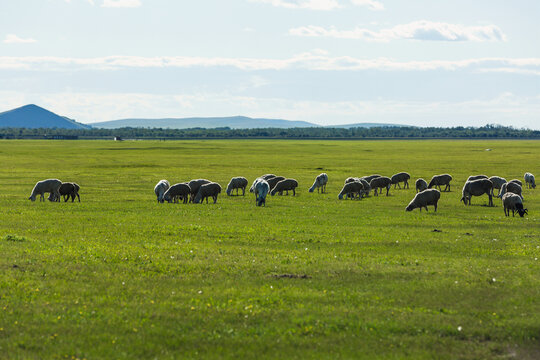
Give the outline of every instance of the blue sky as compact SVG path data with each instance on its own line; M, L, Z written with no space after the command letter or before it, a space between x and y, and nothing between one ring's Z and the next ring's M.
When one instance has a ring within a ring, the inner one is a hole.
M31 103L86 123L133 117L246 116L303 120L325 125L364 122L384 122L425 126L481 126L489 123L540 129L540 26L537 19L540 12L539 0L409 0L196 0L18 0L0 2L0 112Z

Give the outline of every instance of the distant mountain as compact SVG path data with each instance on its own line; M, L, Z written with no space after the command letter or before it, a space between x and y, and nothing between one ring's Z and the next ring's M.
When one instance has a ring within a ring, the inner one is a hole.
M359 127L363 128L380 127L414 127L416 126L398 124L382 123L355 123L355 124L333 125L324 126L327 128L354 128Z
M36 105L30 104L15 109L0 113L0 128L4 127L23 128L54 128L77 129L89 129L91 126L79 123L66 117L60 116Z
M146 119L124 119L94 123L92 125L93 127L110 129L127 127L152 128L169 128L173 129L200 128L212 128L227 127L235 129L256 128L284 128L307 127L319 127L319 125L303 121L293 121L278 119L252 118L243 116L235 116L233 117L204 117L182 118Z

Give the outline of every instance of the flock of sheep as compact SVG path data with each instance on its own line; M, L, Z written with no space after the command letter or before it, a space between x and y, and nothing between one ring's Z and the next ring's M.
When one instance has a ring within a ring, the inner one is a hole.
M472 196L488 195L489 201L489 206L493 206L494 189L498 189L497 197L502 199L505 215L509 217L510 209L514 217L516 211L522 218L528 211L523 207L522 182L516 179L507 182L504 178L497 176L476 175L469 177L463 187L461 200L466 205L470 205ZM211 197L215 204L222 188L218 183L205 179L196 179L188 182L180 183L171 186L167 180L161 180L155 185L154 190L158 203L166 202L201 203ZM367 197L371 191L376 196L385 189L388 197L391 186L409 188L410 175L403 171L390 177L382 176L378 174L361 177L348 177L337 199L349 198L353 199ZM433 206L436 212L441 190L450 192L450 183L453 177L448 174L434 175L428 184L422 177L416 180L415 185L417 193L407 207L405 211L411 211L417 208L428 210L427 206ZM265 205L267 194L273 196L277 193L281 195L290 191L295 195L298 183L295 179L287 178L273 174L265 174L255 179L248 191L255 194L256 206ZM36 183L29 199L35 201L37 195L40 195L40 201L45 201L44 193L49 193L48 201L58 201L63 197L65 202L71 197L73 203L76 196L80 202L79 185L71 182L63 182L57 179L48 179ZM226 190L227 195L232 196L236 189L236 196L241 189L243 197L249 181L243 177L233 177L228 184ZM321 173L316 178L308 192L325 192L329 176L325 173ZM536 188L534 175L528 172L524 176L525 183L528 188ZM445 186L444 190L440 186Z

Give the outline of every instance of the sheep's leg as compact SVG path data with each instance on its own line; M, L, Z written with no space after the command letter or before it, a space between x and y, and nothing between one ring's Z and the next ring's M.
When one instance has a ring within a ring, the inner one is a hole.
M434 210L436 213L437 210L438 202L435 202L434 205Z
M428 208L427 205L425 206L426 212L428 212Z

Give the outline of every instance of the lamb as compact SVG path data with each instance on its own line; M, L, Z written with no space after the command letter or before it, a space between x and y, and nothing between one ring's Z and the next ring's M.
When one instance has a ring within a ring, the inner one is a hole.
M40 194L40 201L45 201L44 193L48 193L53 194L53 200L59 202L60 200L60 196L59 189L62 183L59 179L47 179L42 181L37 182L33 189L30 197L29 198L32 202L36 200L36 195Z
M401 173L394 174L391 178L392 184L394 184L394 189L396 188L396 184L401 190L399 183L402 182L404 183L404 189L407 188L409 188L408 180L410 179L410 175L408 173L404 172L399 172Z
M488 179L480 179L466 182L462 190L462 196L461 201L463 201L465 205L471 205L471 200L472 196L480 196L484 194L487 194L489 198L489 206L494 206L492 198L493 186L492 182Z
M309 190L309 192L314 192L315 188L316 188L319 193L319 188L321 193L325 193L326 185L328 181L328 175L325 173L320 173L316 178L312 186Z
M493 182L493 189L497 189L499 190L498 195L500 194L501 188L503 184L507 182L506 179L503 178L498 176L493 176L488 179Z
M524 175L524 179L526 184L528 188L532 188L534 189L536 187L535 182L535 178L533 174L528 172L527 171Z
M467 182L480 179L488 179L488 176L484 175L473 175L469 176L466 182Z
M508 193L504 194L502 198L505 216L509 216L510 211L511 209L514 217L516 210L521 217L525 217L523 216L529 212L525 209L523 207L522 199L516 194L508 192Z
M504 194L509 192L512 193L519 195L521 199L523 199L522 192L522 187L518 184L514 182L509 182L502 185L500 192L498 196L502 198Z
M359 181L354 181L350 182L346 182L341 191L338 195L338 199L343 199L343 196L346 195L349 197L355 198L355 194L359 194L358 195L361 200L362 196L363 186L361 182Z
M390 186L391 188L392 180L388 177L382 176L372 179L370 182L370 187L375 190L374 191L374 195L378 197L378 188L382 194L382 188L386 188L387 191L386 194L388 197Z
M254 191L256 196L256 206L260 206L264 205L265 207L266 197L267 195L270 190L270 188L269 183L265 180L259 177L259 181L255 184L255 187Z
M163 203L163 196L165 192L169 189L170 185L168 181L163 179L164 180L160 180L155 186L154 191L157 197L157 202L159 203Z
M72 202L73 202L75 198L76 197L77 197L79 202L80 202L80 197L78 193L80 189L80 187L78 184L70 182L63 182L59 189L59 192L61 196L63 196L65 202L67 202L71 196ZM52 193L51 192L48 198L49 201L55 201L56 199L54 194Z
M416 191L417 193L425 190L428 189L428 183L422 178L420 178L416 180L415 185Z
M433 188L431 187L436 186L441 190L441 185L445 185L444 191L450 191L450 183L452 179L452 176L448 174L442 174L440 175L434 175L428 185L428 188Z
M179 183L170 187L163 195L162 199L170 203L172 202L177 203L179 199L183 199L183 203L187 203L190 195L191 195L191 189L187 183Z
M412 201L408 205L406 208L406 211L411 211L419 207L421 213L423 206L428 212L428 205L434 205L434 210L436 213L439 199L440 199L440 191L436 189L426 189L416 194Z
M212 182L201 185L193 201L193 203L202 203L205 198L207 203L208 203L208 197L212 197L214 201L214 205L217 201L218 194L221 192L221 186L217 183Z
M293 196L295 196L295 189L298 185L298 183L295 179L290 179L290 178L279 181L272 189L270 193L273 197L277 191L278 192L282 193L284 191L286 191L288 196L288 191L291 190L293 191Z
M211 183L212 182L206 179L193 179L195 180L191 180L188 184L191 190L190 199L189 201L192 202L194 197L195 197L199 190L199 189L202 185Z
M232 190L236 189L236 195L238 195L238 189L242 189L243 193L242 196L245 196L245 190L248 184L248 180L246 178L242 177L233 177L230 181L227 187L226 192L228 196L231 196L232 192Z

